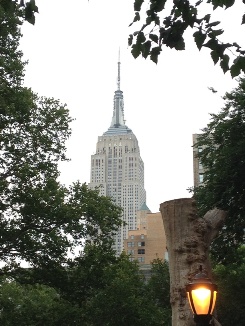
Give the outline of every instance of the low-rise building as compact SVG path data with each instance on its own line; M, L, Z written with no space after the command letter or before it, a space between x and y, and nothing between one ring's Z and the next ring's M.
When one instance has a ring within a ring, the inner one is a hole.
M151 213L147 206L144 204L141 209L137 214L137 230L130 230L128 233L128 238L124 240L124 249L126 253L130 256L129 259L138 261L140 266L147 268L147 266L151 264L153 260L157 258L162 259L167 259L166 239L165 234L161 213L159 212L155 213Z

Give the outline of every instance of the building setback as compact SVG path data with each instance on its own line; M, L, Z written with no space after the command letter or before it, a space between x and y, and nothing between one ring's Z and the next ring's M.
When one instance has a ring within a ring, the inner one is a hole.
M117 89L114 94L114 103L113 114L111 124L107 131L103 133L103 135L98 137L95 154L91 156L91 170L89 187L93 189L99 186L101 195L110 196L115 202L119 206L123 208L123 213L122 220L128 224L120 228L115 238L115 248L117 255L123 251L123 240L128 238L128 231L137 229L137 212L146 201L146 193L144 187L144 164L140 154L139 144L136 137L131 129L126 126L124 118L124 102L123 93L120 88L120 59L118 65L118 70Z

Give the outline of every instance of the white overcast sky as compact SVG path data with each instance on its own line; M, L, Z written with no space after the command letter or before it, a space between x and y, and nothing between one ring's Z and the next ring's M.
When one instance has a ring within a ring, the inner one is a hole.
M25 85L30 87L40 95L53 97L67 104L72 117L76 119L72 124L72 135L67 144L67 154L71 161L60 165L61 182L68 185L77 180L88 183L90 178L90 159L96 148L97 138L107 130L110 124L113 110L113 96L116 89L118 49L121 48L121 89L124 93L125 115L126 123L133 131L138 139L142 158L145 164L145 187L147 195L147 204L153 213L158 211L160 203L177 198L191 197L186 188L193 186L192 134L197 133L206 126L210 118L209 113L217 113L223 105L222 95L238 85L236 80L232 80L229 73L224 75L219 66L214 66L208 50L204 49L199 52L193 42L187 42L186 51L163 49L157 65L149 60L133 58L127 45L128 35L137 27L127 28L134 16L132 0L36 0L39 10L35 26L25 23L22 29L23 35L21 46L25 59L30 60L26 70ZM226 11L224 26L227 30L225 41L230 42L237 42L244 46L244 26L241 26L241 17L244 10L234 8ZM218 10L217 14L218 20L223 14L223 10ZM218 91L215 95L207 87L212 87ZM236 3L241 5L241 1L237 0Z

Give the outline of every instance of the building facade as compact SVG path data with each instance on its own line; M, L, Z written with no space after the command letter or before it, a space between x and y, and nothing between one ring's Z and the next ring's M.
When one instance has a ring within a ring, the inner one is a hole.
M103 135L98 137L95 154L91 156L91 170L89 187L93 189L100 186L100 194L111 197L117 205L123 208L123 213L122 220L128 224L120 229L115 237L114 248L119 255L123 249L123 240L128 237L128 232L137 228L137 212L146 201L146 193L144 187L144 164L140 154L140 148L136 137L131 129L126 126L124 116L124 102L123 93L120 88L120 62L118 62L118 72L117 89L114 95L114 101L113 114L111 124L107 131L104 132Z
M161 259L168 259L166 245L166 238L163 223L162 217L160 212L155 213L151 213L148 208L144 205L137 213L137 229L128 231L128 238L124 240L124 248L126 254L128 254L131 261L135 260L138 261L140 267L150 268L150 266L153 260L158 258Z
M199 185L203 183L204 173L204 169L198 157L198 152L202 151L202 149L203 148L194 146L197 143L199 134L194 134L192 135L193 139L193 169L194 183L194 187L198 187Z

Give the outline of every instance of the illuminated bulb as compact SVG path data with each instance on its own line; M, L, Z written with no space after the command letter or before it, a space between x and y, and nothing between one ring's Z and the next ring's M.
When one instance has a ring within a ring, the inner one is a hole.
M203 288L197 288L199 289L192 290L192 297L195 304L196 313L199 314L208 314L208 311L210 302L211 292L209 289Z

